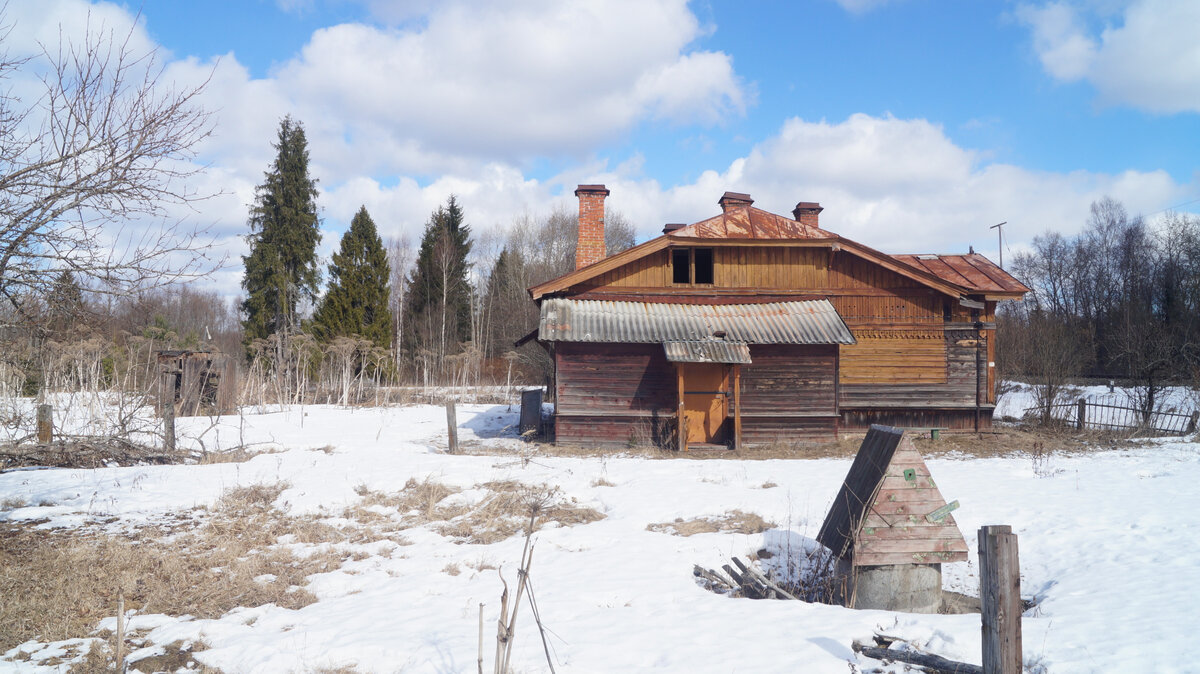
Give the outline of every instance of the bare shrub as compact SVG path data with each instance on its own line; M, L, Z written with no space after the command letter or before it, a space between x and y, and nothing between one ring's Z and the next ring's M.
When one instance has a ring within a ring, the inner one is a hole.
M695 518L687 520L679 518L672 522L650 524L645 528L650 531L686 537L698 534L707 533L730 532L748 534L756 534L778 526L754 513L748 513L735 509L723 515L712 517Z

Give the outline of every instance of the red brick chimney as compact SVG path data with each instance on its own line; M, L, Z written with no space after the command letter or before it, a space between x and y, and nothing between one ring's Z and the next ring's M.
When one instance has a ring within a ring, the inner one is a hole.
M735 208L748 207L753 204L753 200L749 194L731 192L727 192L719 199L718 203L726 213Z
M603 184L597 185L579 185L575 193L579 200L578 233L576 252L576 269L598 262L605 257L605 231L604 219L605 211L604 200L611 193Z
M823 209L818 202L799 202L793 211L794 219L803 225L814 227L819 227L819 214Z

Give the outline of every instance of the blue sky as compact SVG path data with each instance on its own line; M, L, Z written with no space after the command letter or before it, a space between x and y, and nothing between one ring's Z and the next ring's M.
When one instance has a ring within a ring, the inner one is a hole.
M1160 0L1048 2L934 2L930 0L816 0L797 2L643 0L484 2L473 0L262 0L109 4L72 0L28 0L10 3L9 16L36 36L79 30L87 16L112 26L132 26L140 45L161 49L170 79L186 86L209 78L203 103L215 112L216 134L200 151L210 170L204 186L224 195L193 217L212 226L230 252L240 253L246 206L271 157L269 142L281 116L291 113L307 126L329 249L358 206L365 203L385 235L417 237L430 209L457 193L477 233L499 232L517 219L573 206L572 188L580 182L604 182L613 190L608 204L632 220L646 239L668 222L692 222L717 212L716 200L725 189L750 192L762 208L786 214L798 200L823 203L822 226L889 252L963 252L971 244L995 258L994 224L1006 219L1010 251L1049 228L1071 233L1083 226L1092 200L1108 194L1152 218L1165 209L1200 212L1200 124L1199 4ZM216 282L235 288L239 269L227 270Z

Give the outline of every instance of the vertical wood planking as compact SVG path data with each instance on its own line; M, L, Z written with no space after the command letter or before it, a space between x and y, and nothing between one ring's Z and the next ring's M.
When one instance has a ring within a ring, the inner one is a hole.
M741 396L741 365L736 363L733 367L734 389L734 450L740 450L742 446L742 422L741 409L742 405Z
M685 417L685 404L684 400L685 396L684 392L685 388L683 374L683 369L680 364L676 364L678 400L677 425L678 450L682 452L687 450L687 427Z
M980 591L982 610L982 662L985 674L1021 674L1022 666L1020 575L1017 537L1008 525L989 525L979 529L978 542L980 573Z
M455 402L451 401L447 401L445 405L446 411L448 430L448 451L452 454L457 453L458 449L458 443Z
M37 417L36 421L38 442L41 444L48 444L52 442L53 434L52 405L48 404L40 404L37 408Z

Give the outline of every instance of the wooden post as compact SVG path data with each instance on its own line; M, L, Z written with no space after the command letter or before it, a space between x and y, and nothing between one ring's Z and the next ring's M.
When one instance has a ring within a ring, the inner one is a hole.
M457 453L458 449L458 443L455 402L451 401L446 401L446 411L448 430L448 451L452 454Z
M169 402L163 407L164 450L167 452L174 452L176 448L175 413L175 407L173 403Z
M479 603L478 651L477 664L478 670L478 674L483 674L483 656L484 634L484 603Z
M678 431L677 435L678 451L682 452L687 451L687 430L685 414L685 402L683 365L676 363L678 399L677 422Z
M1020 575L1017 537L1008 525L991 525L979 528L978 537L982 631L982 658L984 674L1022 674Z
M119 591L118 598L118 603L117 624L115 636L116 644L115 663L117 672L122 674L125 670L125 653L124 655L125 628L124 624L125 614L123 591Z
M52 442L53 438L53 430L52 407L50 404L40 404L37 408L37 435L39 444L48 444Z
M740 451L742 447L742 424L741 409L740 386L740 364L734 364L734 403L735 407L734 422L734 447L736 451Z
M1194 411L1190 416L1187 428L1186 433L1195 433L1197 429L1197 425L1200 420L1200 411Z
M1087 407L1086 399L1080 398L1077 404L1077 429L1082 430L1085 428L1086 414L1086 405Z

